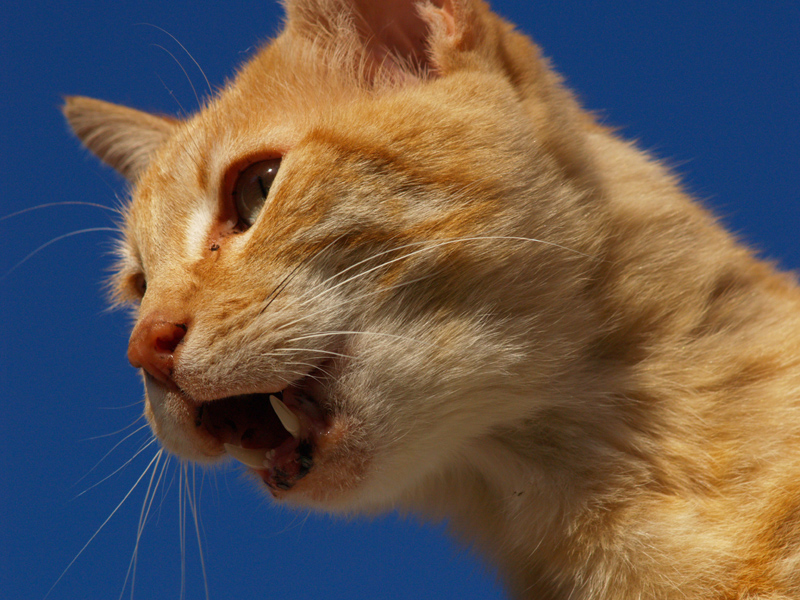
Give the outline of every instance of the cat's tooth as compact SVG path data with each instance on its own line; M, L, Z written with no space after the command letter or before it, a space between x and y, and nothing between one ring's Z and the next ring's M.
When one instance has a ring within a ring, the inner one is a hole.
M298 438L300 431L300 422L297 416L275 395L270 395L269 398L273 409L284 427L293 437Z
M274 454L274 450L267 450L263 448L259 449L247 449L240 446L225 443L224 447L227 453L233 458L247 466L256 469L261 469L268 465L267 462Z

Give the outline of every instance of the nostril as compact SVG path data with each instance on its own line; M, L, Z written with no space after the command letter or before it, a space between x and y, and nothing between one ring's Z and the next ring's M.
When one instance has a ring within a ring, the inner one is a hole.
M162 323L158 328L159 330L156 334L155 345L160 352L173 353L186 334L188 327L184 324L180 324Z
M171 379L174 360L174 354L178 346L187 334L188 328L185 323L174 323L154 315L140 322L132 333L128 350L128 359L134 367L143 369L160 382L170 386L175 386Z

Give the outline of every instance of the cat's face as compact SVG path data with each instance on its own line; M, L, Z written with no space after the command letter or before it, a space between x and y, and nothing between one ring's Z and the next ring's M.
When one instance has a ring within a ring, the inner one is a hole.
M391 504L455 460L470 443L531 413L523 395L548 380L549 352L568 352L556 342L565 323L555 317L571 294L572 266L576 242L563 236L564 213L555 214L551 204L563 191L527 126L517 91L503 74L484 67L445 72L425 78L395 70L379 85L374 69L342 76L343 61L321 61L316 42L290 30L257 56L225 91L192 119L179 122L129 112L127 163L82 134L89 147L136 181L124 225L115 295L138 306L128 357L144 373L147 419L165 447L186 459L209 462L231 454L249 466L277 497L336 510ZM81 114L110 110L88 100L75 100L66 112L81 135ZM531 357L539 355L541 364L531 372ZM540 331L542 341L532 341L529 331ZM444 23L456 27L443 7ZM538 281L519 275L539 272Z

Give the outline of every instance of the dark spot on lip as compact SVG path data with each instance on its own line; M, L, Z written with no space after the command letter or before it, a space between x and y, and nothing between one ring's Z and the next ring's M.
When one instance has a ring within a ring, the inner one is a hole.
M286 490L290 489L291 485L288 480L288 474L280 468L274 468L272 474L271 481L267 483L272 487L275 487L282 490Z
M308 474L314 463L313 458L313 448L310 442L305 440L297 447L298 459L300 468L296 478L299 479Z

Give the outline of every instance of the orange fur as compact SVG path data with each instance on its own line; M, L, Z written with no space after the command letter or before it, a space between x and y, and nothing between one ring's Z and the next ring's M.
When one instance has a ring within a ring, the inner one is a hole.
M794 280L753 257L683 192L667 169L584 113L532 43L477 0L402 1L290 0L286 30L247 64L234 81L195 115L182 123L83 98L69 98L64 112L83 143L133 182L114 294L140 303L131 344L141 344L155 318L186 325L189 332L169 357L171 388L149 381L146 414L164 446L185 458L210 462L224 453L219 441L195 424L197 407L233 395L278 391L320 368L320 402L333 424L317 441L315 465L304 479L274 495L287 502L344 512L399 509L450 519L459 535L485 549L517 598L800 598L800 295ZM282 155L280 171L252 228L237 226L227 186L247 164Z

